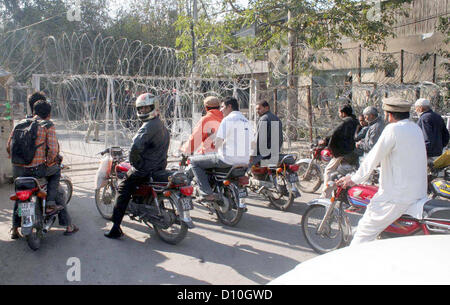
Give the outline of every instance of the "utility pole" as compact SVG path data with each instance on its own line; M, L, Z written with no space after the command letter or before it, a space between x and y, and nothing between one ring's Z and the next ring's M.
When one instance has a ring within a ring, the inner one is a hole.
M289 48L288 59L289 65L287 79L288 90L287 99L288 106L287 119L288 121L287 128L289 131L290 138L294 138L296 134L296 130L292 123L296 117L296 112L295 110L297 102L297 94L296 90L294 73L295 67L295 34L291 24L292 18L292 13L290 9L288 12L288 24L289 28L288 35L288 40Z
M192 13L193 21L191 22L191 26L192 44L192 51L193 63L195 66L197 54L196 53L196 43L195 32L194 27L198 20L198 15L197 0L193 0L193 6Z

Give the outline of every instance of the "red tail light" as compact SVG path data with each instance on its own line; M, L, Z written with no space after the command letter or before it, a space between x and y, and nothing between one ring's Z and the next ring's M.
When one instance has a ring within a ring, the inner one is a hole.
M241 176L243 177L239 177L239 184L242 185L248 185L249 183L249 177L247 176Z
M184 187L181 187L180 190L181 193L186 196L191 196L193 194L193 190L194 190L192 186L188 186Z
M29 199L33 192L30 190L26 190L24 191L20 191L16 192L16 196L20 201L24 201Z
M289 165L289 169L292 171L296 172L298 171L300 166L297 164L293 164L295 165Z

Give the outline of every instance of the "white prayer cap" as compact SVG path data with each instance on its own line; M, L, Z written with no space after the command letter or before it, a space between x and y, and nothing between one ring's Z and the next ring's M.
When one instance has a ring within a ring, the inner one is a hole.
M430 101L427 99L421 98L416 101L414 106L417 107L430 107L431 105Z

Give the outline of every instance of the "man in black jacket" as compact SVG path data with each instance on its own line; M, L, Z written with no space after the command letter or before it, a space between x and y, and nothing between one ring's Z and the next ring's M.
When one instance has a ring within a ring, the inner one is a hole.
M112 218L113 222L113 227L105 236L109 238L120 238L123 234L120 225L124 216L132 194L136 187L148 181L150 177L154 177L164 171L167 165L167 155L170 139L169 133L160 118L156 105L156 97L149 93L146 93L139 96L136 101L137 115L140 120L145 122L134 137L129 156L132 167L127 173L127 178L120 183L118 188L118 192Z
M273 162L277 163L283 142L282 123L277 116L270 111L270 106L267 101L261 101L256 106L256 111L259 117L257 132L257 146L256 157L251 156L250 164L253 165L262 160L270 160L274 158ZM272 139L273 135L277 138ZM274 147L271 147L273 143Z
M419 117L417 124L422 130L424 137L426 148L428 158L440 156L442 154L444 147L446 147L449 141L449 132L443 119L440 115L436 113L431 110L431 105L429 100L421 98L416 101L415 106L415 110Z
M327 185L331 175L339 166L344 158L348 158L349 159L357 156L353 156L355 148L355 143L354 136L358 123L353 113L352 107L349 105L345 105L339 109L339 117L344 121L338 125L324 141L333 154L333 158L329 162L324 171L324 183L321 196L323 198L329 198L331 194L330 190Z

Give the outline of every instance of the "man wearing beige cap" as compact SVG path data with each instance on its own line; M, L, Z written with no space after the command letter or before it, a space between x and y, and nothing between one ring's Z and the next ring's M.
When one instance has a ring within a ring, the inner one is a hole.
M379 190L372 199L359 223L351 245L375 240L378 234L395 221L411 207L427 196L427 161L425 145L423 135L419 127L409 119L411 104L400 98L388 98L383 100L383 108L385 115L385 121L390 123L384 129L376 144L370 151L355 174L341 178L337 183L346 187L365 182L376 167L381 163L380 181Z
M223 118L223 114L220 110L220 101L217 97L213 96L209 96L204 99L204 107L206 111L206 115L202 117L193 130L192 134L187 142L184 143L180 149L180 151L188 155L191 155L197 152L200 154L210 153L215 151L214 141L213 136L217 131L220 124Z
M446 147L449 141L449 133L445 123L442 117L438 114L432 111L430 101L426 99L422 98L416 101L415 105L415 111L418 115L419 119L417 123L422 130L424 137L427 153L427 157L431 158L436 157L441 155L444 147Z

